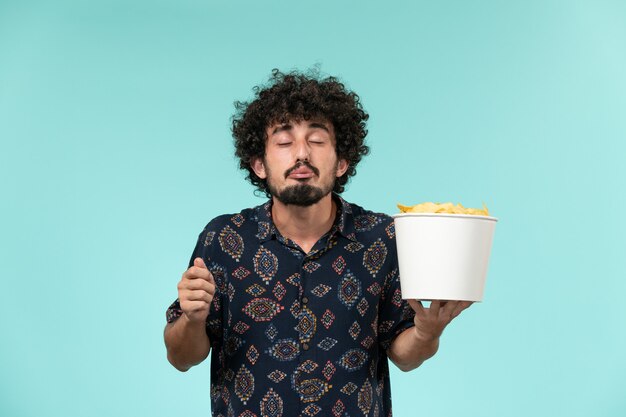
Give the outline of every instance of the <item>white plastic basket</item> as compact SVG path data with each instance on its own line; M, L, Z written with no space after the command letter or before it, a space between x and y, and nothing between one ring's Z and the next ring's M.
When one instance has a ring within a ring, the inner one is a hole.
M394 215L402 295L402 299L435 300L451 300L482 301L489 260L497 218L488 216L436 213L403 213Z

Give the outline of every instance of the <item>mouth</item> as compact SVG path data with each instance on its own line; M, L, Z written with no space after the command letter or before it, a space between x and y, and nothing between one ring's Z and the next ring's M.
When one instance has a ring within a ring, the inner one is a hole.
M317 176L319 172L316 168L305 162L300 164L299 164L287 171L286 176L288 178L300 180L307 179Z
M311 178L315 175L313 171L307 168L302 168L294 170L288 175L288 178L297 179L306 179Z

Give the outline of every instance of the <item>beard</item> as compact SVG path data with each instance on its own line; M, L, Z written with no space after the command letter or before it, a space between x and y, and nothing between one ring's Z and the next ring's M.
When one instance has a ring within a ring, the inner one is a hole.
M304 207L307 207L317 203L333 189L327 190L314 186L307 184L290 185L281 190L276 190L273 186L268 183L268 187L272 196L281 202L286 205L292 205Z
M331 180L329 184L325 184L319 187L304 183L294 185L290 185L280 190L270 181L268 175L267 186L270 194L283 204L307 207L317 203L324 197L330 193L334 188L336 180ZM317 175L319 175L319 170L311 165L306 161L296 165L285 172L285 179L294 170L298 168L302 165L306 165L310 169Z

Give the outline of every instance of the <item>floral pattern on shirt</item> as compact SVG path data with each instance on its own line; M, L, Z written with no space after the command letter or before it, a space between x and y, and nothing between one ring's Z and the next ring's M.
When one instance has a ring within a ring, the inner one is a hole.
M296 243L282 236L273 224L271 217L271 202L235 214L219 216L210 222L200 234L189 264L197 257L202 257L215 279L217 288L207 321L207 333L212 346L210 391L212 415L216 417L367 416L391 417L391 400L387 350L396 335L413 325L413 310L401 299L393 220L388 215L370 212L333 194L338 207L336 219L330 231L319 240L307 255ZM167 310L167 322L175 321L182 313L177 299Z

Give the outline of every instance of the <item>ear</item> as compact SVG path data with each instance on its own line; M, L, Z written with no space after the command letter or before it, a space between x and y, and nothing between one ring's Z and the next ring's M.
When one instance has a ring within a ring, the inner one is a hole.
M349 166L348 162L344 159L340 159L338 162L337 170L336 173L336 177L338 178L344 175L347 170Z
M263 158L261 158L256 157L251 160L250 165L252 169L259 178L264 179L268 176L267 175L264 163L262 159Z

